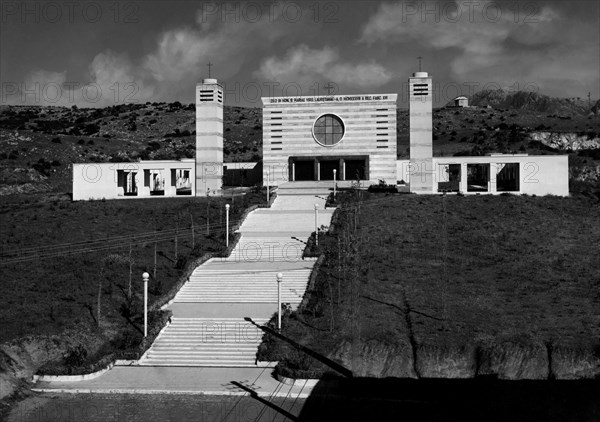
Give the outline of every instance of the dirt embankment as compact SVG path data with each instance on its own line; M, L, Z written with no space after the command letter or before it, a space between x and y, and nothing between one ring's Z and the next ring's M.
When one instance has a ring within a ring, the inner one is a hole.
M559 150L569 150L576 151L590 149L600 149L600 138L596 136L589 136L584 134L555 132L531 132L529 135L532 140L538 141L551 148Z
M582 379L590 379L600 377L600 345L572 345L557 343L546 344L532 339L528 341L517 341L507 340L475 345L437 345L417 344L415 349L407 339L398 343L402 346L381 343L377 341L357 342L343 342L330 357L353 371L355 376L377 377L440 378L472 378L478 376L495 376L500 379L513 380L530 379L534 380L555 379L567 380Z
M29 336L0 345L0 400L5 400L14 394L21 392L29 388L32 377L41 367L48 363L62 360L70 351L83 346L89 355L95 354L106 341L103 337L87 328L80 328L76 327L59 335L39 336Z

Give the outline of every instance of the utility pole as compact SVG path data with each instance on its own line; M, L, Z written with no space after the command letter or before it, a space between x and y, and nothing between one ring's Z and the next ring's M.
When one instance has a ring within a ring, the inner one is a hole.
M130 238L129 249L129 277L128 292L127 299L131 301L132 291L132 266L133 262L132 257L132 238Z
M228 204L225 205L226 211L226 234L225 232L226 240L226 247L230 246L229 245L229 211L230 205Z
M207 191L207 197L206 216L206 232L207 236L210 235L210 223L209 218L210 210L209 206L210 200L210 188L208 188Z
M178 257L178 232L179 218L179 214L176 220L175 240L175 261L177 261Z
M154 234L155 241L154 248L154 259L153 276L154 280L156 280L157 262L157 223L155 218L155 224L154 229L155 227Z
M144 338L148 337L147 336L147 316L148 294L148 288L149 274L145 271L142 276L144 285Z

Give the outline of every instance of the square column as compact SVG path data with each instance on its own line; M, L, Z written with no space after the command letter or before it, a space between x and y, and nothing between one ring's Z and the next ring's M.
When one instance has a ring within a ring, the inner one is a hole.
M460 172L459 191L462 193L466 193L468 188L468 184L467 182L468 178L467 169L467 163L462 163L460 164L461 168Z
M498 173L498 167L496 163L490 163L489 167L488 184L488 192L494 194L498 193L497 192L497 183L496 176Z

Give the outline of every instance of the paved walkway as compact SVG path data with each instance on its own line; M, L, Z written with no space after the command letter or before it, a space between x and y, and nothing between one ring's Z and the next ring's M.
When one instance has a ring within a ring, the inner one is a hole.
M229 258L211 259L196 270L169 306L173 313L173 320L186 322L212 318L234 320L248 317L258 320L270 318L276 310L276 296L269 292L262 298L253 298L252 288L263 279L269 280L269 288L276 286L275 275L278 271L288 275L303 274L306 280L315 260L302 260L301 255L290 258L290 243L299 244L298 251L303 250L303 242L314 229L314 204L319 206L318 224L329 225L333 209L323 210L328 191L322 188L306 190L303 194L283 190L270 209L259 209L251 213L239 230L243 236ZM153 362L160 362L159 358L141 360L137 366L117 366L95 379L84 381L56 382L38 382L34 391L72 393L144 393L232 395L245 395L252 392L264 397L307 397L311 389L307 384L293 387L280 383L272 377L272 367L231 367L177 366L177 355L159 366L153 366ZM208 284L202 284L200 288L195 288L193 283L205 283L212 278L212 274L219 277L218 283L239 283L248 280L247 292L243 284L233 284L211 291ZM169 343L168 326L150 348L165 348L165 343ZM255 254L250 255L250 246L262 242L267 242L260 257ZM184 344L176 353L184 353L188 350L199 354L197 345ZM177 331L187 329L172 323L171 336L178 336ZM189 342L197 341L184 335L184 341ZM301 293L295 300L297 306L301 298ZM162 344L156 347L162 337ZM296 290L287 294L295 295Z
M114 393L137 394L187 394L240 396L247 395L253 392L262 397L288 397L307 398L312 390L312 386L302 384L298 386L292 386L281 383L272 376L273 368L255 368L241 367L237 368L140 366L116 366L111 370L95 379L84 381L60 382L38 382L33 390L43 392L79 394L80 393Z

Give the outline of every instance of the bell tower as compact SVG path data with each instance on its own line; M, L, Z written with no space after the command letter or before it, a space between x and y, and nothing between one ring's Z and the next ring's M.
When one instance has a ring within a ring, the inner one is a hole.
M196 196L206 196L210 188L210 195L222 195L223 159L223 88L216 79L209 78L196 85L196 186Z
M432 137L432 81L427 72L420 71L414 73L409 80L409 117L410 139L410 191L414 193L434 193L434 179Z

